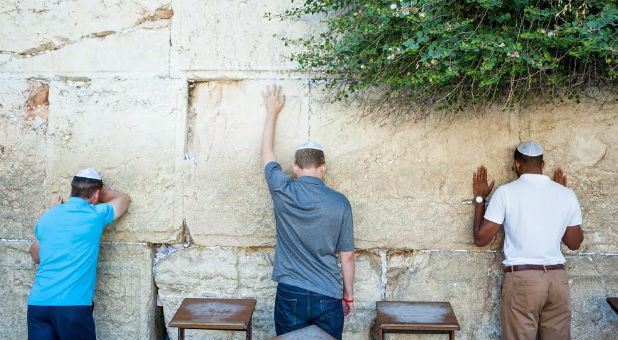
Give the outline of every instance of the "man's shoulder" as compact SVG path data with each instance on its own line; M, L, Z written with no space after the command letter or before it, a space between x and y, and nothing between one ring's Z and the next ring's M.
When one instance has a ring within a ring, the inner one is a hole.
M346 196L342 193L338 191L327 186L325 186L327 192L330 196L339 201L349 204L349 201Z

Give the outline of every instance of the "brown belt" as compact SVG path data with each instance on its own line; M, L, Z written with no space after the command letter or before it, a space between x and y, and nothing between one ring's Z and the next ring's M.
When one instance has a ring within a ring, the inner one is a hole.
M562 270L565 268L563 264L551 265L532 265L526 264L524 265L520 265L506 266L504 271L507 272L523 271L528 270L541 270L545 271L552 270Z

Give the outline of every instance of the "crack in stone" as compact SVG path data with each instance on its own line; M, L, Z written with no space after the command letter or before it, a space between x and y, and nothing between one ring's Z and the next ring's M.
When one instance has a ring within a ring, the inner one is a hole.
M20 52L4 50L0 50L0 54L7 54L13 57L1 63L0 66L5 65L15 60L25 59L41 55L50 52L59 50L63 48L80 42L84 40L93 39L101 39L111 35L116 35L133 32L139 29L156 29L164 27L162 26L153 27L146 25L141 25L145 23L155 21L166 20L168 19L159 19L155 20L146 20L134 26L126 27L116 31L104 31L96 32L81 36L74 40L68 40L63 43L57 45L51 41L42 44L37 47L31 48Z

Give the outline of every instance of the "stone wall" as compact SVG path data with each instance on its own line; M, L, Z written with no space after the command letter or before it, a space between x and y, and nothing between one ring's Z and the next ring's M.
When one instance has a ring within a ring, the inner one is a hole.
M356 295L358 311L346 322L344 339L375 339L375 300L450 300L462 327L457 339L498 339L500 334L498 314L501 276L501 236L485 248L474 247L471 235L471 176L478 165L485 164L498 186L516 178L511 169L512 150L520 141L535 139L545 147L546 173L561 165L583 207L585 240L579 252L566 251L573 307L573 339L608 339L618 331L617 317L605 302L605 297L618 294L618 98L583 98L581 102L539 102L514 109L432 113L428 116L394 122L363 117L363 110L353 103L328 103L320 84L313 83L282 55L290 52L272 34L311 35L322 29L314 18L283 22L265 20L262 13L282 11L289 1L198 1L140 0L35 2L8 0L0 5L0 274L0 338L26 338L26 300L36 270L27 253L36 220L50 206L55 194L67 197L72 174L89 165L100 171L107 186L129 193L133 200L129 212L104 232L99 268L95 314L99 339L134 338L161 338L155 294L159 295L166 325L184 297L257 297L253 337L260 340L274 335L272 315L275 285L270 279L275 238L272 204L262 175L259 148L264 116L260 92L267 84L281 84L288 99L278 123L275 149L285 171L290 172L295 146L309 137L325 145L328 168L325 183L348 196L353 208L357 251ZM242 338L236 333L191 331L187 337ZM178 250L166 257L156 249ZM171 339L176 337L175 329L168 329ZM153 257L159 259L153 271Z

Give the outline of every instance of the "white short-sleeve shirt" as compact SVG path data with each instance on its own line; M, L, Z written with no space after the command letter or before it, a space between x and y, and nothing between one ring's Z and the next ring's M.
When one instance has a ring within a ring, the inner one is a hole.
M522 174L519 179L501 186L494 193L483 218L492 222L503 225L505 232L504 250L505 258L503 262L505 266L527 264L547 265L558 264L563 264L565 260L560 249L560 244L567 227L581 225L582 221L581 209L577 197L572 190L553 181L548 176L533 174Z

